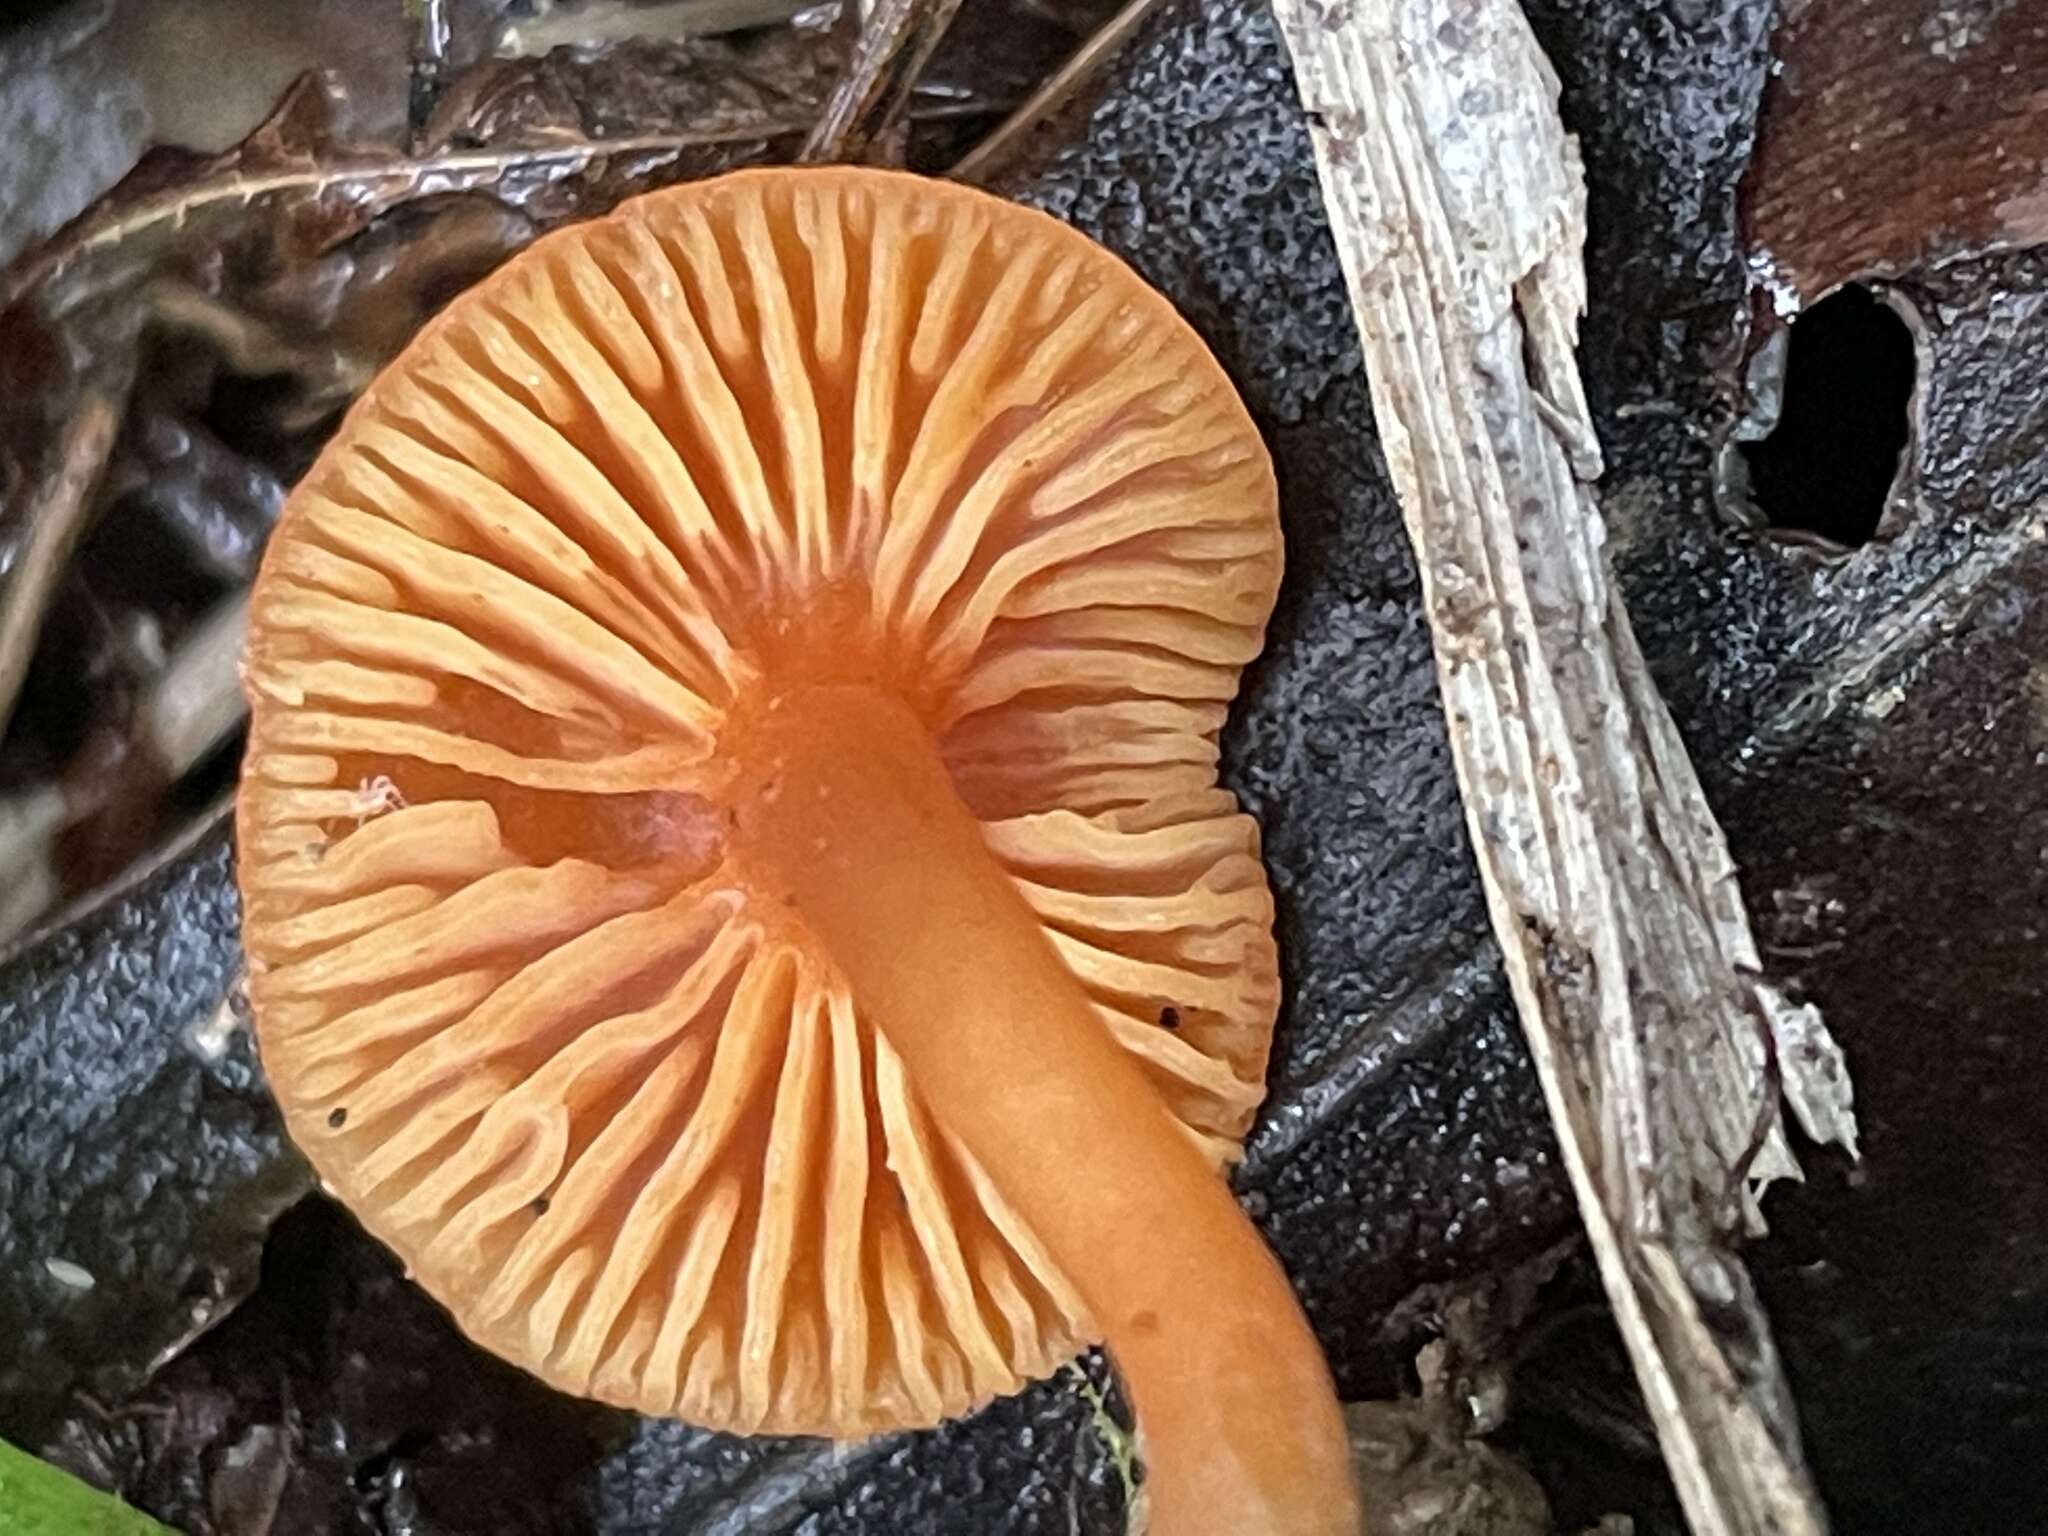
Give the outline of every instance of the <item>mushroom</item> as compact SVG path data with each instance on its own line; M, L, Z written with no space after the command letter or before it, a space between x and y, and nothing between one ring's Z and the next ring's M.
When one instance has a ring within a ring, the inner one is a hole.
M253 714L238 829L251 995L264 1062L292 1133L329 1186L477 1341L564 1390L721 1429L848 1436L940 1422L1049 1372L1091 1339L1106 1340L1138 1414L1153 1529L1167 1534L1356 1531L1342 1429L1328 1373L1291 1291L1220 1177L1259 1101L1279 983L1256 826L1215 783L1216 735L1272 605L1282 556L1270 461L1221 369L1171 307L1114 258L1052 219L952 184L845 168L744 172L651 195L546 238L450 305L369 388L285 507L253 593L246 679Z

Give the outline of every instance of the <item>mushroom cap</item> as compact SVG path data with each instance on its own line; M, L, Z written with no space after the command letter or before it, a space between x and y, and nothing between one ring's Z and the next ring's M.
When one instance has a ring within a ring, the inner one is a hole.
M329 1186L479 1342L563 1389L721 1429L849 1436L939 1422L1051 1371L1093 1336L1085 1310L1043 1246L927 1105L831 959L726 844L733 722L807 684L858 681L897 692L930 728L965 806L1112 1033L1215 1162L1231 1157L1259 1102L1279 985L1256 826L1215 783L1217 730L1270 611L1282 561L1272 468L1217 362L1166 303L1112 256L1051 218L961 187L895 173L838 168L744 172L649 195L545 238L450 304L371 385L285 506L253 593L246 677L252 723L237 825L251 994L262 1057L291 1132Z

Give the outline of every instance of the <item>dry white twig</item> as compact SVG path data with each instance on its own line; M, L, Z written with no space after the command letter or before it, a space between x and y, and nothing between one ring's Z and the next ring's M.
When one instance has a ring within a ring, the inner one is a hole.
M1795 1416L1761 1307L1731 1244L1742 1228L1761 1230L1757 1196L1770 1179L1798 1174L1780 1125L1780 1089L1810 1135L1855 1149L1849 1083L1840 1054L1814 1009L1793 1006L1765 984L1729 854L1676 730L1649 678L1603 558L1604 531L1591 488L1602 466L1573 355L1584 301L1584 189L1577 151L1557 116L1558 85L1513 0L1275 0L1310 121L1329 214L1355 305L1382 441L1418 560L1461 789L1495 928L1594 1251L1688 1517L1699 1536L1812 1536L1827 1524L1801 1458Z

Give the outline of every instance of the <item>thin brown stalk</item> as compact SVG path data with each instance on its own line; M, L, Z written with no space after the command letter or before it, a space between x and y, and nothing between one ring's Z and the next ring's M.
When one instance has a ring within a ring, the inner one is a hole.
M979 185L1011 160L1037 128L1067 106L1133 36L1142 22L1158 8L1161 0L1131 0L1097 30L1059 69L947 172L952 179Z
M308 158L275 169L230 172L166 189L102 214L88 213L39 253L0 277L0 309L61 277L80 262L166 226L176 227L227 206L246 207L268 197L299 197L311 201L342 195L370 209L388 207L430 189L436 196L488 186L511 174L551 168L565 174L602 161L631 159L769 138L801 132L804 125L793 108L742 122L713 124L705 127L516 148L363 155L335 165Z
M804 163L860 161L891 140L893 130L905 119L914 85L959 8L960 0L876 0L863 22L849 62L798 156Z

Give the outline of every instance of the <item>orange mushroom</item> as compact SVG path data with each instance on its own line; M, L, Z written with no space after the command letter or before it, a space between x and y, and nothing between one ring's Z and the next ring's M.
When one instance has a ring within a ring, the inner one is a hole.
M247 678L253 721L238 822L251 993L264 1060L293 1134L329 1185L480 1342L563 1389L718 1428L851 1436L944 1420L1049 1371L1089 1339L1105 1338L1134 1400L1158 1533L1355 1532L1358 1523L1331 1381L1294 1298L1218 1175L1260 1099L1278 979L1256 827L1215 784L1216 736L1242 665L1258 651L1282 561L1270 462L1222 371L1172 309L1114 258L1051 219L962 188L873 170L752 171L652 195L545 239L450 306L369 389L286 506L252 598Z

